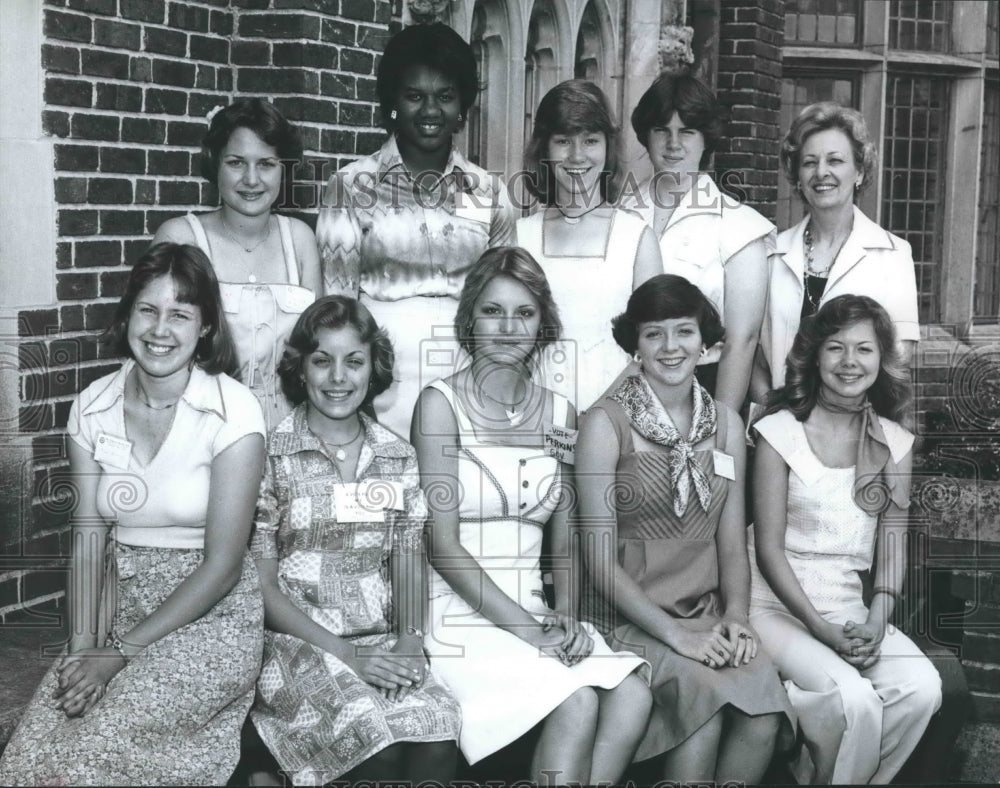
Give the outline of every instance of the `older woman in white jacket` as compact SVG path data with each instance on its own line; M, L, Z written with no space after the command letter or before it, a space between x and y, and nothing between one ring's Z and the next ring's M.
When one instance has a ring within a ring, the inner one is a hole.
M915 271L909 243L879 227L854 204L857 194L873 179L878 158L860 113L830 101L807 106L793 123L781 147L782 168L808 209L807 216L797 225L779 234L770 262L768 302L751 389L751 399L762 403L768 391L784 385L786 358L802 319L839 294L869 295L887 311L894 324L904 363L908 363L919 336Z

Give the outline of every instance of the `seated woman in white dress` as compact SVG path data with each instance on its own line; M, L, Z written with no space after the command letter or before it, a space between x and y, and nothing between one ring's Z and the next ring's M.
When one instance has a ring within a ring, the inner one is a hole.
M487 251L466 278L455 320L456 335L473 360L468 366L426 388L418 400L411 431L431 514L431 630L425 641L434 671L458 697L464 716L459 746L471 765L544 722L532 761L532 779L542 782L592 784L617 781L625 770L646 727L651 701L645 682L636 673L645 663L631 653L614 654L595 631L574 619L576 580L567 530L573 496L565 486L567 447L575 426L575 412L565 398L531 382L529 370L534 353L559 336L560 320L543 271L527 252L519 248L501 247ZM546 528L550 531L555 591L555 611L547 607L539 562Z
M788 358L786 385L771 395L765 416L754 426L759 435L754 470L755 522L751 540L751 620L763 647L777 665L798 715L807 748L793 769L800 784L889 783L912 751L941 701L941 682L936 670L915 644L888 623L903 582L913 436L897 423L909 400L907 376L901 367L892 320L879 304L867 296L843 295L830 300L801 324ZM874 563L874 591L870 608L864 605L860 575Z
M74 401L67 424L70 471L61 483L74 492L72 564L68 592L71 637L67 653L45 676L0 762L0 783L10 785L217 785L226 783L240 755L240 730L251 703L261 658L263 611L259 581L246 549L264 457L264 423L260 407L249 389L228 376L236 372L236 354L223 317L218 284L208 260L196 247L165 243L153 247L134 264L107 337L125 361L120 370L91 383Z

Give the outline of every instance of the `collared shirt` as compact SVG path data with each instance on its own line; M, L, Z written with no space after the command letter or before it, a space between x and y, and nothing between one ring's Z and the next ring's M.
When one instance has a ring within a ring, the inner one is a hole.
M394 301L414 296L448 296L458 299L467 271L487 248L514 242L514 214L505 185L500 178L468 162L456 149L452 148L443 176L410 174L402 160L394 136L390 138L376 154L351 163L332 176L327 184L317 226L317 238L321 255L326 293L342 293L357 296L359 289L374 300Z
M106 449L110 441L128 441L124 418L125 383L136 362L128 359L119 371L98 379L78 395L71 408L67 428L69 437L95 459L102 469L97 492L97 510L107 521L116 523L115 538L122 543L137 546L196 549L203 547L211 480L211 465L215 457L242 437L251 434L266 434L260 406L249 389L226 375L210 375L196 365L192 368L190 378L177 405L169 432L154 457L143 466L129 449L116 457Z
M334 487L345 482L327 446L307 426L307 403L302 403L268 436L267 461L258 499L251 553L255 559L284 558L303 549L351 549L351 539L344 540L343 531L348 528L355 537L355 524L337 522ZM428 514L422 490L413 447L363 413L358 413L362 422L363 438L354 481L358 483L377 481L397 482L403 487L402 504L385 510L385 523L379 523L374 531L388 535L385 543L380 539L379 549L403 548L417 551ZM371 531L371 525L361 529ZM365 545L353 545L361 550Z
M725 267L731 257L751 243L762 238L766 240L769 250L773 247L775 226L753 209L722 193L708 174L702 172L675 207L659 237L664 272L682 276L697 286L714 305L724 321ZM629 208L640 214L650 227L654 227L654 178L623 199L622 207Z
M904 240L884 230L854 205L853 228L831 267L827 284L819 303L819 307L834 297L846 294L865 295L877 301L887 312L895 325L898 340L919 340L918 307L914 265L910 245ZM770 368L772 389L784 385L785 361L799 327L804 293L805 252L803 237L809 219L808 214L800 223L778 235L775 249L770 258L770 279L767 310L761 336L761 346Z

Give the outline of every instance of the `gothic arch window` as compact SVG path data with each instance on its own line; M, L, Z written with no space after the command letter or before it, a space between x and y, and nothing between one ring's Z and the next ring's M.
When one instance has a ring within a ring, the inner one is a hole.
M614 64L615 44L613 33L614 28L607 5L600 0L589 0L584 9L578 30L574 63L574 77L590 80L602 88L612 102L613 107L618 103L616 90L611 79L616 72Z
M529 24L525 60L524 91L524 138L528 139L531 133L535 109L543 96L560 81L559 67L560 51L559 43L560 39L557 15L550 0L539 0L533 7Z
M502 0L477 0L473 8L470 40L477 62L480 90L477 102L471 110L468 119L467 148L470 159L485 168L500 171L504 169L507 104L509 85L507 64L510 33L506 3ZM497 136L491 139L493 131Z

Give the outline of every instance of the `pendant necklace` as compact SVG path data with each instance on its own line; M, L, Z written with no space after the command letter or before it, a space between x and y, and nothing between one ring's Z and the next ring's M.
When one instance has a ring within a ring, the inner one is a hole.
M339 462L345 461L347 457L347 453L346 449L354 444L361 434L363 429L363 425L359 419L358 429L355 435L349 441L339 444L329 442L325 439L317 435L329 453ZM337 451L331 451L331 448L335 448Z
M579 224L583 217L606 204L603 201L594 206L577 215L569 215L564 211L562 207L554 203L554 206L561 216L566 224L573 225Z
M490 395L484 388L480 388L481 394L491 401L501 406L504 410L505 415L508 422L511 426L517 426L523 419L525 414L523 406L528 397L529 390L525 385L525 391L522 397L513 403L506 403Z
M268 216L266 231L263 238L259 239L256 244L248 247L235 236L225 219L220 215L220 221L226 233L233 242L248 254L251 254L263 245L269 239L271 232L271 223L270 216ZM244 265L247 272L249 283L257 283L257 276Z

